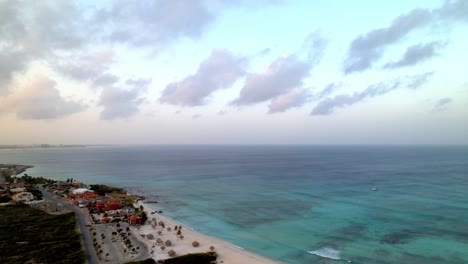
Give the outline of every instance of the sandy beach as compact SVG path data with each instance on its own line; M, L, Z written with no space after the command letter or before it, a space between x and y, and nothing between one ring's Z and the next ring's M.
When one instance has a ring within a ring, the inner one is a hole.
M208 236L196 231L181 223L169 217L157 213L151 214L153 211L142 202L138 202L137 206L143 206L150 222L155 218L157 222L162 221L166 224L164 230L160 225L153 228L151 224L147 224L140 226L138 230L134 229L134 232L138 231L140 235L145 235L145 241L150 251L154 251L152 255L154 260L164 259L168 258L168 251L172 249L176 252L177 256L191 253L208 252L211 246L215 247L214 251L218 254L217 262L228 264L244 264L248 263L253 264L278 264L279 262L254 254L220 239ZM166 246L165 251L161 250L160 246L156 245L156 240L159 238L164 241L169 240L172 242L172 246ZM182 231L183 239L178 239L174 226L182 226ZM200 244L195 248L192 244L195 240ZM147 234L152 234L155 239L148 239ZM158 235L158 231L162 231L162 235ZM166 230L170 227L171 231Z

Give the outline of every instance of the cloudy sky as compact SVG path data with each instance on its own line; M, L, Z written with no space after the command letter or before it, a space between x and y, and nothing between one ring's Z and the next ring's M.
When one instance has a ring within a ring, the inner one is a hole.
M468 144L468 1L464 0L302 1L262 0L72 1L42 1L0 0L0 144L110 144L114 143L133 144Z

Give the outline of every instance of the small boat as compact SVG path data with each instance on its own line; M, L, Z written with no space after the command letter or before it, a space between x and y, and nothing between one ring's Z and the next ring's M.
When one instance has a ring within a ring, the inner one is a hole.
M370 190L374 191L378 191L379 189L376 187L374 187Z

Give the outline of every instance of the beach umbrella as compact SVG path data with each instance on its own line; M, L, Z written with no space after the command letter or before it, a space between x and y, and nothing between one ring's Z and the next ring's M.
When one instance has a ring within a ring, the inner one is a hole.
M167 231L171 231L171 227L169 227L168 226Z
M214 246L210 246L210 250L213 251L214 251L215 247Z
M185 236L181 235L178 237L182 240L184 237Z
M154 235L153 234L149 234L145 236L148 237L146 238L150 240L154 239Z
M170 250L169 252L168 250L168 255L172 257L176 255L176 252L174 250Z
M164 222L163 221L160 221L159 220L158 225L163 226L164 224Z
M164 245L160 247L162 251L163 249L163 252L166 248Z
M173 243L169 240L167 240L163 243L167 246L171 246L172 244Z
M192 243L193 248L194 247L198 247L200 245L199 242L195 241L193 242Z
M156 241L158 245L163 243L163 240L160 238L159 237Z

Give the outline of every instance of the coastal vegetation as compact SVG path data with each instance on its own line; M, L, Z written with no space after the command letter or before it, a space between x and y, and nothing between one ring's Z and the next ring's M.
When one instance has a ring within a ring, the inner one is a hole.
M76 218L74 213L70 213L58 215L51 215L39 210L23 204L18 204L0 207L0 248L0 263L7 264L12 263L84 263L84 253L81 247L80 235L76 232Z
M105 196L104 195L112 193L117 194L126 194L125 190L121 188L118 188L100 184L91 184L90 186L91 190L92 190L99 195Z
M41 177L33 177L26 174L25 175L21 177L21 182L33 185L41 184L44 185L50 185L56 183L56 181L54 180L49 179Z
M191 253L193 254L189 254L176 257L164 260L163 264L196 264L194 263L201 264L208 264L217 259L216 254L208 253Z
M130 262L126 264L152 264L156 263L171 264L209 264L216 260L216 255L211 252L209 253L196 253L188 254L164 260L160 260L157 262L150 258L145 260L134 262Z

